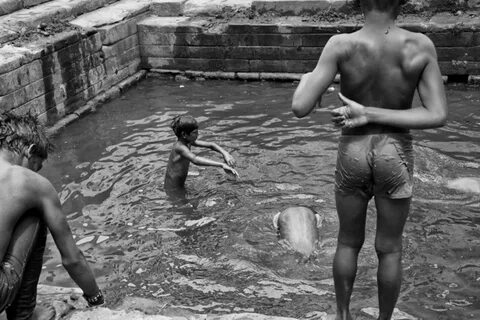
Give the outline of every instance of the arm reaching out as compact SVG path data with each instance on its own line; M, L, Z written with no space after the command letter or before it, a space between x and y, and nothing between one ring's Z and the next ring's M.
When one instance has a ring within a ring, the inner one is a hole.
M195 164L201 166L212 166L221 167L225 172L230 173L237 177L239 177L237 171L228 165L227 164L212 160L202 157L195 155L190 149L185 146L179 146L177 150L177 152L190 161ZM205 144L209 144L211 143L200 142L200 146L203 146ZM225 152L224 150L222 149Z
M192 144L196 146L208 148L214 151L221 153L224 159L225 163L229 165L230 166L235 166L236 162L234 158L225 150L221 147L215 143L202 141L197 140Z
M73 280L83 291L89 305L92 305L88 298L96 298L96 305L103 304L103 296L96 282L95 277L84 255L76 245L71 232L70 228L62 211L60 201L54 187L45 179L41 178L38 182L38 188L40 197L40 208L47 226L51 233L57 247L59 249L63 265Z

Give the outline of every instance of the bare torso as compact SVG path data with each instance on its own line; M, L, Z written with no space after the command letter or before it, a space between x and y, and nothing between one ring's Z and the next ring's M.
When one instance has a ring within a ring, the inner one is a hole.
M10 241L10 237L19 219L25 214L29 212L31 213L35 212L35 204L32 200L28 186L28 182L36 175L21 167L7 165L9 166L0 166L0 184L2 187L0 190L0 216L1 220L0 227L0 261L4 256Z
M341 91L347 97L363 105L381 108L398 109L407 109L411 107L413 97L423 70L427 62L427 56L423 53L422 48L426 40L424 35L410 32L394 26L386 30L378 30L372 31L365 28L351 34L340 35L339 43L342 47L338 67L341 78ZM388 132L405 132L409 130L396 127L390 127L372 123L365 126L343 130L343 134L362 134Z
M181 188L183 187L187 177L190 163L190 160L184 157L178 153L177 148L178 141L177 141L171 151L168 162L165 176L164 185L165 188Z

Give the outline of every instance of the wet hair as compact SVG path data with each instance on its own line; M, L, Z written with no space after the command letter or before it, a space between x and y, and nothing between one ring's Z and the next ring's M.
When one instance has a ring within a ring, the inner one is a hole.
M179 115L175 117L174 117L171 123L171 127L177 137L181 137L182 133L190 134L194 130L198 129L198 124L194 117L193 117L189 115Z
M9 111L0 114L0 148L1 148L21 154L33 144L35 147L31 152L36 155L43 158L47 158L49 152L53 151L53 145L48 138L44 126L40 124L39 120L32 114L28 113L24 115L19 115Z
M373 10L377 10L383 12L390 12L395 16L397 16L399 12L400 8L401 5L405 4L408 0L358 0L360 6L364 12L368 12Z

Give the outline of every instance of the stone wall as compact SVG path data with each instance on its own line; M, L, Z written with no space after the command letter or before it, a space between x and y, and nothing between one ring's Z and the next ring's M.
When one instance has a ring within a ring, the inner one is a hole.
M27 42L20 45L5 44L0 49L0 110L12 110L20 113L31 112L37 115L42 122L52 125L67 115L76 113L84 106L95 99L105 99L105 93L119 91L118 84L139 72L140 58L137 31L137 22L149 8L148 3L144 5L137 0L132 11L126 11L124 6L129 1L124 1L116 7L103 8L111 13L103 16L109 19L109 23L81 28L84 21L80 18L73 22L77 28L31 42ZM117 16L115 10L122 13Z
M328 39L334 34L341 32L351 32L358 29L359 25L346 23L340 24L303 23L301 18L287 20L281 19L277 24L273 21L268 23L240 22L231 22L221 27L210 28L207 20L192 20L186 17L151 17L139 22L139 42L143 68L234 72L259 72L302 73L312 70L315 66L322 49ZM446 22L438 23L420 21L402 25L407 29L424 33L431 38L436 46L441 70L444 75L480 75L480 31L478 23L470 21L459 25Z
M243 74L243 78L258 79L259 73L268 74L270 79L276 79L275 74L300 74L313 69L324 45L330 36L339 32L351 32L359 28L358 24L339 23L306 22L301 16L259 20L211 19L195 16L185 16L186 1L180 0L99 0L68 2L71 7L63 15L87 12L70 22L72 26L71 30L18 46L8 43L12 37L22 36L22 25L32 26L39 21L54 17L63 0L56 0L37 5L30 11L25 9L0 17L0 110L14 110L18 112L33 112L44 122L50 126L68 114L77 114L84 106L105 96L106 92L118 92L129 78L136 78L140 71L156 69L203 72ZM427 34L436 45L442 73L448 76L480 76L480 22L465 15L461 18L451 14L447 20L432 18L428 22L421 19L404 24L405 28ZM230 0L249 9L260 6L260 1ZM278 4L271 8L288 8L288 1L262 1L265 5ZM427 1L413 0L419 5L434 4L434 0ZM323 0L329 4L342 4L345 0ZM296 7L307 6L308 2L297 2ZM6 5L9 0L0 0L0 5ZM462 4L474 5L472 0Z

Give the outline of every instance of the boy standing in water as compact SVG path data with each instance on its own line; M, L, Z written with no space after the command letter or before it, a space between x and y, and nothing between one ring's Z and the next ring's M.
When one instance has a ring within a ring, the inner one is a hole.
M61 204L56 191L50 182L38 173L52 146L36 118L31 115L19 116L8 112L0 116L0 186L0 269L0 312L6 311L7 318L16 320L27 319L55 319L55 312L52 306L46 307L36 306L37 285L41 271L47 228L51 233L62 259L62 263L72 279L80 286L89 305L93 306L104 304L104 298L97 284L94 275L81 251L77 247L66 219L61 209Z
M341 92L339 96L344 106L331 111L333 123L342 129L338 150L337 164L335 174L335 201L340 224L339 228L337 248L333 263L333 269L337 306L336 320L352 318L349 309L350 300L357 269L357 257L364 242L367 204L374 195L377 212L375 247L379 261L377 274L379 309L379 319L383 320L391 318L400 291L401 279L402 233L409 211L412 194L413 174L413 158L412 139L408 129L434 128L444 125L447 115L446 97L433 43L425 35L404 30L395 25L401 0L359 0L366 20L361 29L351 34L340 34L331 37L323 50L315 69L303 76L293 96L292 110L299 119L309 114L320 101L321 97L338 72L341 77ZM415 91L417 89L423 105L415 108L411 106Z
M171 151L167 166L164 184L165 190L170 190L183 189L188 173L190 162L200 166L214 166L223 168L225 172L230 173L238 177L237 171L230 166L235 166L235 159L226 151L215 143L197 140L198 136L198 123L191 115L181 115L176 117L172 120L171 127L177 137L177 139ZM208 148L217 152L221 153L225 161L225 163L215 161L195 155L191 150L191 146L195 146Z

